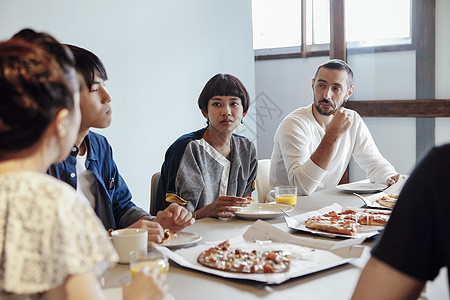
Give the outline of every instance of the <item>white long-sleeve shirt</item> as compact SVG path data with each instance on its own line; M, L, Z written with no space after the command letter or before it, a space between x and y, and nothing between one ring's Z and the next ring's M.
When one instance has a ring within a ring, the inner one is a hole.
M350 161L352 155L357 163L366 173L367 178L376 183L385 183L388 178L397 174L394 167L381 155L366 125L357 112L347 109L352 115L353 122L350 128L342 135L334 152L328 170L324 170L315 164L310 158L317 148L325 135L325 131L313 117L312 104L306 107L302 107L289 114L280 124L275 134L274 141L274 147L271 159L270 176L271 189L275 186L290 185L297 186L299 195L309 195L317 190L336 187L343 175Z

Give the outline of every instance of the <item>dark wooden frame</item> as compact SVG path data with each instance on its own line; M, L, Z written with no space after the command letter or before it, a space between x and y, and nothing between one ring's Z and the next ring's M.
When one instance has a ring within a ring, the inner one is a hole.
M345 19L344 0L330 0L330 59L340 59L347 62L347 51L345 33Z
M354 110L364 117L403 117L426 118L446 117L450 117L450 99L436 99L434 100L386 100L364 101L351 101L347 102L346 107Z
M436 0L415 0L413 7L413 16L417 19L413 28L415 40L413 40L416 48L416 99L435 99L435 19ZM420 158L429 148L435 144L435 120L433 115L428 118L420 118L416 119L416 158Z

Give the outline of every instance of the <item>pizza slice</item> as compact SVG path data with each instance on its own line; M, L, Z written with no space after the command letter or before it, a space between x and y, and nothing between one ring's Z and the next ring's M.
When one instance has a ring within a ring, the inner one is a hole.
M379 199L376 200L376 202L380 204L382 206L389 208L393 208L395 205L398 198L398 195L390 194L386 195L385 195Z
M377 226L385 226L390 216L386 214L368 213L361 213L358 218L358 223L362 225Z
M390 216L390 212L384 212L368 210L362 210L346 209L340 212L332 211L328 213L310 218L305 221L305 225L307 228L320 230L331 233L347 235L355 235L362 226L362 225L377 226L384 226L387 222Z
M354 235L358 230L361 226L353 215L349 214L341 214L333 211L326 214L309 218L305 222L305 227L312 229L316 229L332 233L348 235Z
M188 202L176 194L172 193L166 193L166 202L179 204L180 205L186 205L187 203Z
M343 211L342 210L341 214L349 216L351 216L350 218L357 220L358 223L362 225L377 226L385 226L390 216L390 212L384 212L369 210L361 210L347 209Z
M161 243L163 244L166 243L171 240L175 239L177 236L177 232L173 230L167 229L165 229L164 232L164 237Z

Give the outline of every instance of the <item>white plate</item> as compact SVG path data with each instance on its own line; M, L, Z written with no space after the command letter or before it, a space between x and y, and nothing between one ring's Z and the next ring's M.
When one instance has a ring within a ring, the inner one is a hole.
M386 189L387 185L386 184L368 183L354 182L356 183L351 183L339 185L338 184L337 188L346 192L347 192L354 193L352 192L361 193L373 193L382 191Z
M185 247L192 246L199 242L202 238L202 236L198 234L194 233L186 232L177 232L177 236L173 239L160 245L173 249L174 248L180 248Z
M283 204L256 203L258 204L253 204L246 206L248 207L241 208L239 212L234 212L235 215L241 218L248 219L267 219L279 217L284 214L280 209L280 208L287 212L291 212L294 208L292 206Z

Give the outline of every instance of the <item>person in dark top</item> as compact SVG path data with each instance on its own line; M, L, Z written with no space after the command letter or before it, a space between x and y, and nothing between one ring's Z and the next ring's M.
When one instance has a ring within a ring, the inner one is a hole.
M376 245L371 252L372 256L363 270L352 299L417 299L426 281L435 279L442 267L446 267L450 271L450 220L448 216L450 209L448 182L450 166L450 143L432 149L414 170L405 184L400 194L391 216L383 233Z
M241 81L233 75L227 74L216 74L207 82L198 99L198 105L204 117L207 121L207 127L184 135L175 141L167 150L161 172L156 198L158 211L167 207L166 198L169 194L174 194L186 201L186 207L198 219L208 217L229 217L240 207L246 206L253 190L257 171L257 159L255 147L251 141L244 137L232 133L240 125L248 110L250 102L248 93Z

